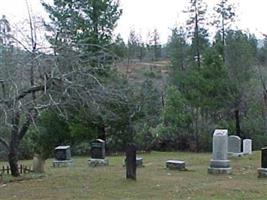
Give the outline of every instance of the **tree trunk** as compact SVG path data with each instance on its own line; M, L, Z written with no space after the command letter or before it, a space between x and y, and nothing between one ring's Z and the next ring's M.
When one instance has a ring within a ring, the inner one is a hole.
M126 149L126 179L129 179L136 180L136 148L134 144L129 144Z
M200 53L199 38L199 31L198 22L199 24L198 14L195 14L195 34L196 44L197 62L198 69L200 69L201 63L200 57Z
M240 121L239 110L237 110L239 109L235 110L235 114L236 128L236 135L240 137L241 138L242 138L241 134Z
M12 138L10 144L8 158L9 163L11 171L11 175L16 177L20 175L19 172L17 162L18 164L18 155L17 142L18 138L12 134Z
M18 164L18 153L19 135L19 128L18 128L20 116L18 112L15 112L13 117L12 120L12 127L13 125L11 132L11 136L10 140L9 149L8 159L11 171L11 175L16 177L19 176L19 172L17 162Z
M13 117L12 120L12 128L10 141L9 146L9 151L8 158L11 171L11 175L16 177L19 176L18 164L18 148L21 140L22 140L28 129L32 120L32 114L30 113L28 114L27 119L22 126L20 130L19 128L20 120L20 114L19 112L15 112Z
M98 136L98 138L103 140L106 141L106 135L105 126L101 126L100 129L101 130Z
M267 134L267 91L266 87L265 82L262 81L263 87L264 88L263 93L263 119L265 122L265 134Z
M222 14L222 55L224 65L225 63L225 25L224 20L225 16L224 15L224 11Z
M196 146L194 151L197 151L198 152L200 148L199 132L199 126L198 122L199 118L199 110L197 107L196 120L195 134L195 138Z

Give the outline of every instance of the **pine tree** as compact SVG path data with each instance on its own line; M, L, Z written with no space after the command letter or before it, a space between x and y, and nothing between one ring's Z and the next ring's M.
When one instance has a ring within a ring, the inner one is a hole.
M224 51L225 47L225 42L226 34L230 27L232 22L235 20L236 15L233 4L230 4L228 0L220 0L220 1L214 8L215 11L217 15L213 18L215 19L212 25L216 25L219 30L218 31L219 34L221 39L222 47L222 55L224 61L225 59Z
M190 0L190 4L187 10L183 12L190 14L189 15L189 18L187 22L187 30L189 34L189 38L190 36L192 39L192 44L194 40L194 45L192 46L194 51L194 56L196 59L198 68L200 68L201 64L201 57L200 38L201 30L205 29L204 28L205 22L205 16L207 9L207 7L203 0Z
M225 64L228 70L228 74L232 85L232 90L230 91L231 95L231 108L234 112L234 116L236 123L236 134L241 137L243 137L241 127L241 121L242 113L244 113L244 105L245 101L244 100L248 85L252 77L253 71L253 65L255 65L255 61L257 49L257 41L255 36L243 33L242 31L229 31L226 37L225 48Z
M77 1L69 0L54 0L54 5L50 5L44 2L43 5L49 14L49 16L52 21L54 26L49 28L54 29L54 35L50 38L50 42L54 45L57 45L61 43L73 44L77 44L83 51L88 52L94 53L100 50L104 47L107 48L111 44L112 34L117 22L119 18L123 11L119 8L119 2L112 0L81 0Z
M168 43L167 49L168 47L168 52L171 62L172 68L174 72L178 70L179 71L184 71L186 67L186 61L188 46L186 43L186 39L185 32L181 26L178 30L178 28L174 28L172 31L172 34Z

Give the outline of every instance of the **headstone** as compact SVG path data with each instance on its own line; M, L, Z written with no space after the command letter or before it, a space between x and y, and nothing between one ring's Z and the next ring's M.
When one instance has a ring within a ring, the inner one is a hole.
M35 154L33 158L33 172L36 173L44 173L44 169L45 161L39 154Z
M105 141L100 139L97 139L91 142L91 157L88 161L89 166L93 167L100 166L105 166L109 164L108 161L108 159L105 159Z
M261 168L258 168L258 177L261 178L267 178L267 147L263 148L261 150Z
M136 146L133 144L131 144L127 146L126 153L126 179L129 179L136 180Z
M94 140L91 144L91 158L100 159L104 159L105 157L105 141L101 139L98 139Z
M143 158L141 157L136 157L136 167L144 167L143 162ZM125 167L126 163L126 158L124 158L123 163L123 167Z
M53 166L56 167L67 166L71 166L73 162L71 159L71 155L70 146L59 146L55 148L55 160L53 162Z
M169 160L167 161L166 162L166 168L173 169L181 170L185 170L186 169L185 167L185 163L184 161L176 160Z
M243 142L243 154L252 154L252 140L250 139L244 139Z
M230 174L231 172L230 162L228 159L228 130L224 129L216 129L213 135L213 147L212 158L210 161L210 165L208 169L208 173L213 174Z
M232 135L228 137L228 151L229 155L234 156L242 156L241 149L241 138L238 136Z
M261 150L262 153L261 158L261 167L263 168L267 168L267 147L263 148Z

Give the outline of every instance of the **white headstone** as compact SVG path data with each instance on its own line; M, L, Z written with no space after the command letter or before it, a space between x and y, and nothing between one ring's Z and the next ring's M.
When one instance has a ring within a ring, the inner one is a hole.
M244 139L243 142L243 153L246 154L252 154L252 140L250 139Z
M227 141L228 131L223 129L216 129L213 135L213 160L227 160L227 155L228 143Z
M208 169L208 173L215 174L227 174L231 173L230 162L228 159L228 130L226 129L217 129L214 131L213 138L213 149L212 158L210 161L210 165Z

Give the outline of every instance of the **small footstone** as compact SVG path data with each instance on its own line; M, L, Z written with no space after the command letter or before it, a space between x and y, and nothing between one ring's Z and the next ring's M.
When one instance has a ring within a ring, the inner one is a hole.
M184 161L176 160L169 160L167 161L166 162L166 168L173 169L181 170L185 170L185 163Z
M257 169L258 173L258 178L267 178L267 168L259 168Z
M136 167L144 167L143 162L143 158L141 157L136 157ZM123 161L123 167L125 167L126 157Z
M88 165L91 167L104 166L108 166L109 164L108 159L96 159L92 158L88 160Z

